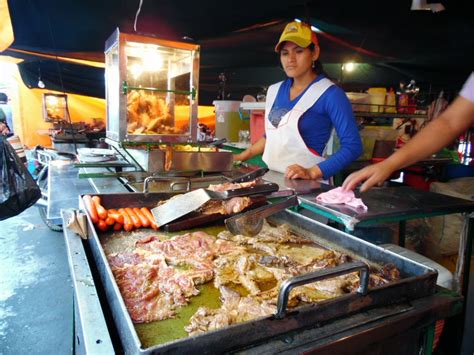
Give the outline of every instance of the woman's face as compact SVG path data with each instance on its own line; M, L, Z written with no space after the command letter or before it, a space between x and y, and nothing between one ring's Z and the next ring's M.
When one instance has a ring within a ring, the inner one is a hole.
M282 47L280 54L280 59L284 70L287 76L291 78L298 78L306 75L312 72L312 65L313 61L317 60L318 55L318 51L316 50L313 51L308 48L303 48L299 46L292 42L285 42Z

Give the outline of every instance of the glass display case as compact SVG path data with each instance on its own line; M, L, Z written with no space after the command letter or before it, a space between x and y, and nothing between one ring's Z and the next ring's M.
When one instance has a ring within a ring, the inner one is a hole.
M45 122L69 121L69 118L67 104L67 95L62 94L45 93L43 96L43 118Z
M121 33L118 28L106 42L105 54L106 66L107 138L120 142L142 142L173 143L197 141L197 102L199 71L199 46L194 44L164 40L151 37Z

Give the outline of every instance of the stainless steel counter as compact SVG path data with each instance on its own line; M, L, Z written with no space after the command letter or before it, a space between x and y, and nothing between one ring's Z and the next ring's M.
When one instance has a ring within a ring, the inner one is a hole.
M83 194L95 192L89 181L85 179L78 179L77 174L78 176L79 169L75 168L73 162L61 160L53 160L49 163L48 174L48 200L47 217L53 224L62 224L61 209L78 208L78 195Z
M117 177L102 177L100 178L90 178L86 179L93 188L95 193L117 193L130 192L124 185ZM81 172L89 174L93 174L110 173L110 171L105 168L90 167L88 168L81 168Z
M264 179L277 184L280 186L280 190L287 189L293 189L296 193L300 194L311 193L316 191L320 191L320 190L324 184L314 180L298 180L300 179L294 180L285 178L284 174L274 171L270 170L264 175Z
M81 238L71 230L66 227L64 232L71 276L74 288L74 328L76 333L74 337L75 349L75 354L114 354L114 349L106 321L100 302L97 290L84 247ZM65 221L69 218L68 212L63 210L62 215Z

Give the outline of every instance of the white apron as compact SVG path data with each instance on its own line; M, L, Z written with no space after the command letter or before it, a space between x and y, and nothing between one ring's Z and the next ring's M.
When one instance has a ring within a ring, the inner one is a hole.
M274 170L281 173L285 173L286 168L291 165L297 164L307 169L316 165L326 159L309 150L299 132L298 123L301 116L310 108L314 105L321 96L330 86L334 85L329 79L323 78L309 87L293 108L282 117L277 127L273 126L268 117L282 82L272 85L268 88L265 113L265 124L266 140L264 152L262 158L267 165L269 169Z

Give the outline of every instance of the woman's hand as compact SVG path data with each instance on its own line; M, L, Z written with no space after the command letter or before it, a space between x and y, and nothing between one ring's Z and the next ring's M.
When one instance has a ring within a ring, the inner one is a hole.
M285 173L285 177L291 179L300 179L311 180L318 179L323 177L323 173L317 165L313 167L307 169L297 164L294 164L287 167Z
M359 183L364 182L361 187L359 191L363 192L368 190L375 185L380 185L389 178L395 169L386 161L384 161L379 163L368 166L360 170L349 175L344 181L342 186L345 191L353 190Z
M244 152L240 152L242 153L234 154L233 156L233 160L236 161L244 161L246 160L246 156L245 156Z
M233 157L234 161L244 161L248 160L257 155L262 154L263 154L266 140L263 136L258 141L242 152L238 154L234 154Z

